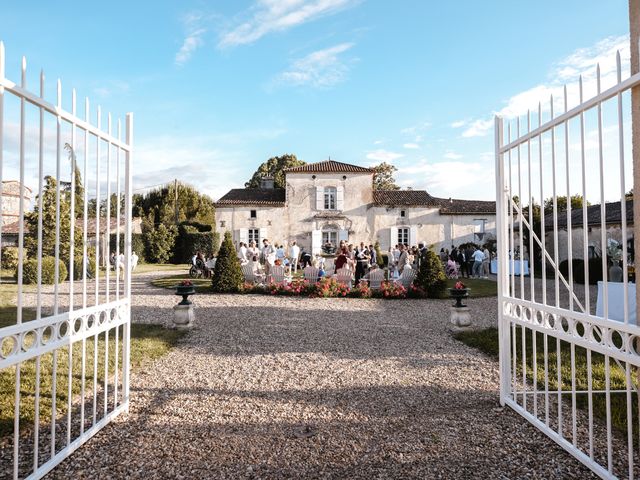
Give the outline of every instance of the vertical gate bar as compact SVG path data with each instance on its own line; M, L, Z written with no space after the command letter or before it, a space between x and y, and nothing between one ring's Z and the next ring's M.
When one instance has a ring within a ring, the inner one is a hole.
M106 249L105 258L110 258L110 236L111 232L110 228L111 218L111 154L112 146L109 140L107 144L107 189L106 212ZM105 329L105 346L104 385L104 400L103 411L105 417L108 411L108 403L109 355L109 329ZM109 272L110 268L107 264L106 289L106 302L110 302L110 285ZM107 114L107 129L109 137L111 137L112 131L112 124L111 113ZM119 259L116 258L115 267L116 265L116 276L119 276ZM103 313L106 316L105 323L110 320L108 311Z
M509 203L505 195L504 162L504 158L500 151L503 143L503 121L501 117L495 116L495 170L497 174L496 186L497 214L496 230L498 241L498 267L497 276L498 298L498 328L499 342L500 402L503 407L509 394L509 389L511 374L509 370L511 350L509 330L508 332L504 313L505 293L508 289L507 280L507 261L508 261L506 240L507 236L506 207Z
M518 217L519 221L519 243L518 247L520 252L519 256L520 270L520 298L524 301L524 290L523 261L523 211L522 180L521 157L521 143L518 143L517 150L518 174L518 201L519 213ZM520 116L517 119L517 138L520 138Z
M95 305L99 304L100 285L99 280L100 250L100 241L101 237L100 230L100 157L101 153L100 144L100 137L96 135L96 211L95 215L96 223L95 231L96 245L96 265L95 269L96 273L95 292ZM96 425L97 415L97 409L98 369L98 334L94 334L94 360L93 391L93 425ZM99 104L97 107L96 120L97 128L101 129L101 108ZM98 324L100 312L96 312L94 319L94 324Z
M516 327L515 323L510 320L512 339L512 348L513 352L512 365L513 370L512 375L512 383L513 399L517 404L517 342Z
M34 412L34 428L33 463L33 468L34 472L38 469L39 459L39 427L40 409L39 405L40 393L41 360L41 356L37 355L35 362L35 370L36 368L35 377Z
M100 262L100 237L101 239L100 230L100 153L100 138L96 135L96 210L95 217L96 221L95 230L96 247L95 270L95 305L99 305L99 296L100 286L99 282ZM97 128L101 129L101 108L99 104L97 107Z
M605 388L606 410L607 447L607 456L608 470L610 474L613 474L613 456L612 435L611 408L610 387L611 389L610 380L610 359L609 355L605 355Z
M625 166L623 121L622 94L618 93L617 98L619 151L620 163L620 179L621 201L621 218L622 240L622 248L623 252L622 257L623 268L624 300L623 312L625 325L629 323L629 305L628 278L627 223L626 210ZM618 50L616 54L617 84L622 83L621 72L621 62L620 53Z
M533 224L533 211L532 180L531 157L531 138L527 142L527 158L529 209L529 243L530 297L532 305L536 301L535 297L533 257L534 259L533 238L534 233ZM533 413L537 419L537 408L538 404L537 391L537 332L532 329L532 358L533 380ZM527 133L531 133L531 112L527 109ZM532 307L531 312L531 321L535 320L536 311Z
M84 129L84 150L83 154L84 170L83 177L85 180L85 184L83 200L83 290L82 299L83 309L87 308L87 271L89 263L87 244L88 197L88 154L89 132ZM84 435L85 421L85 408L86 398L85 394L86 382L86 336L83 334L82 342L81 379L81 399L80 416L81 420L80 429L80 435ZM88 123L90 118L89 111L89 100L85 96L85 122ZM84 328L88 328L88 317L84 315L82 319Z
M14 425L13 448L13 479L19 479L19 436L20 428L19 424L20 412L20 405L21 363L17 363L15 367L15 387L14 400L15 404L14 409Z
M509 148L508 155L508 173L509 177L508 186L509 194L508 192L509 202L509 232L510 236L509 249L509 260L510 290L509 297L515 297L515 284L514 251L514 238L513 201L512 176L512 150ZM511 124L509 121L507 128L507 143L511 143Z
M548 354L548 336L545 332L543 338L544 360L544 369L545 391L545 423L548 428L550 424L550 411L549 404L550 400L549 389L549 377Z
M557 220L558 216L557 199L556 176L555 133L555 127L551 127L551 144L552 192L553 214L553 233L554 267L555 304L556 308L560 306L559 297L560 292L559 287L558 254L558 229ZM553 121L554 115L554 99L552 94L550 97L550 106L551 118Z
M546 250L545 218L544 205L544 194L543 181L544 177L543 172L543 138L541 133L539 137L538 148L539 146L539 166L540 176L541 226L541 233L540 237L542 254L541 261L541 265L542 279L541 283L542 287L542 304L547 306L547 300L546 289L547 285L546 268L546 258L545 254ZM538 104L538 126L542 125L542 114L541 101ZM545 346L547 341L547 337L545 333ZM546 389L548 390L548 384Z
M530 289L530 298L532 302L535 302L535 289L533 259L534 246L533 237L534 233L533 224L533 209L532 180L531 157L531 138L527 142L527 158L528 180L529 206L529 249ZM530 110L527 110L527 133L531 133L531 114Z
M41 319L42 287L42 270L43 218L43 186L44 152L44 110L41 106L39 109L39 127L38 178L38 220L37 273L37 281L36 318ZM44 90L45 78L44 71L41 69L40 80L40 98L44 100Z
M120 220L121 202L120 179L120 146L116 150L116 190L117 196L116 219L116 255L119 259L120 251ZM118 326L115 330L115 356L114 361L115 365L114 370L114 409L118 404L119 376L119 333L120 327ZM120 288L119 275L116 275L116 300L120 300ZM119 143L121 140L121 122L118 118L117 127L117 136Z
M592 368L592 353L591 349L587 349L587 379L588 415L588 419L589 423L588 427L589 437L589 455L592 461L594 458L594 445L593 438L594 434L593 429L593 396L592 389L593 391Z
M57 96L56 135L56 216L55 239L55 272L54 276L55 280L54 291L54 315L57 315L59 311L59 288L60 278L59 274L60 252L60 200L60 190L61 158L61 140L62 136L61 127L61 117L60 115L62 99L62 94L61 79L57 80Z
M583 248L583 254L585 293L585 312L590 315L590 299L589 264L588 266L589 258L588 221L587 205L586 168L585 137L585 130L584 111L580 111L580 133L581 155L582 179L582 194L583 198L582 213ZM583 104L583 82L582 75L579 76L579 103Z
M133 143L133 114L129 112L126 116L126 142L129 148L125 156L125 220L126 224L125 231L125 266L130 265L131 239L132 186L132 167L131 162ZM128 411L130 384L130 332L131 318L130 314L131 304L131 268L125 268L125 279L124 294L127 300L126 312L127 320L124 324L123 339L123 391L124 401L127 405Z
M567 240L568 262L568 273L570 289L569 296L569 310L574 311L574 300L573 295L574 287L572 257L573 259L572 244L572 210L571 201L570 178L570 165L569 142L569 123L567 118L564 123L564 144L566 169L565 173L566 177L566 184L567 198L566 205L567 227ZM565 83L564 88L564 112L567 113L568 109L568 102L567 87Z
M55 455L56 435L56 431L57 401L56 393L57 387L57 354L58 350L54 349L52 357L52 384L51 393L52 401L50 441L50 458L53 458Z
M517 147L517 164L518 186L518 197L519 247L520 281L520 298L524 301L524 288L523 265L523 216L522 211L523 207L522 196L522 183L521 154L521 144L519 143ZM523 407L526 411L527 400L526 363L526 329L523 325L521 328L522 348L522 365ZM520 139L520 116L516 121L516 138ZM521 307L521 314L524 318L524 309ZM514 272L515 270L515 254L514 256Z
M75 206L76 180L76 160L75 155L76 133L75 117L76 115L76 93L75 88L72 91L72 114L74 118L71 127L71 182L70 205L70 247L69 270L69 303L70 335L74 333L75 327L75 320L72 314L74 304L73 300L74 292L74 263L75 231ZM67 399L68 403L67 416L67 447L71 442L72 399L73 363L73 343L69 343L68 370L68 391Z
M555 127L551 127L551 147L552 189L553 213L553 240L554 252L555 306L559 308L560 304L560 298L558 260L558 249L557 200L556 177L555 133ZM561 343L560 339L556 337L556 366L557 370L556 375L557 379L558 429L558 434L563 438L563 430L562 426L563 422L562 413L562 393L561 356ZM552 120L554 117L554 99L552 94L550 97L550 114ZM555 316L554 326L557 321L563 322L559 316Z
M574 447L577 447L577 430L576 393L576 386L575 351L575 343L571 342L570 346L571 348L571 373L572 403L572 438Z
M629 480L633 480L634 476L634 461L633 456L634 452L633 437L633 424L632 401L631 391L633 387L631 376L631 369L630 364L627 360L625 363L626 389L627 421L627 434L628 456L628 476Z
M598 128L598 152L599 162L600 184L600 193L601 253L602 262L603 306L604 318L609 319L608 308L608 281L606 225L606 212L604 188L604 169L603 146L602 123L602 104L600 101L597 106ZM601 83L600 66L598 63L596 72L597 82L597 93L601 94Z
M19 224L18 247L17 291L17 314L16 323L21 325L22 321L23 297L22 299L23 287L23 272L24 250L24 186L25 142L25 99L21 95L20 102L19 163L20 161L19 170L20 187L19 198ZM26 90L26 59L23 55L21 69L21 87Z

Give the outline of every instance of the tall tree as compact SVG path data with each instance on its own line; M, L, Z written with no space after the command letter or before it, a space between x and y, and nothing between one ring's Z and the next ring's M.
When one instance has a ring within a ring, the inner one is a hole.
M577 194L571 196L571 209L578 209L583 207L583 199L582 195ZM556 196L557 206L557 211L562 212L567 210L567 196ZM547 214L553 213L553 197L550 197L544 200L544 213ZM587 202L587 207L591 203Z
M152 190L143 196L134 195L133 202L133 215L146 219L144 224L151 227L163 224L167 226L176 224L176 218L178 223L185 221L192 221L213 226L215 221L215 209L213 199L197 191L194 187L180 182L168 184L160 188Z
M393 165L383 162L380 164L372 167L375 171L373 180L374 190L398 190L401 188L395 183L394 174L398 169Z
M297 159L296 155L292 154L285 154L280 156L272 157L258 167L249 181L245 183L245 188L260 188L263 177L270 176L274 176L274 188L286 188L286 183L284 170L288 168L305 165L307 163L302 160Z

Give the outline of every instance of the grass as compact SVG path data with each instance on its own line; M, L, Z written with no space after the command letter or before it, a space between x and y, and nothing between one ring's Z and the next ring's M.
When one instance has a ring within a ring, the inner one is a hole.
M191 281L197 293L211 293L211 279L203 278L198 278L194 279L189 278L188 274L172 275L155 279L151 282L153 286L169 289L173 289L182 281L187 279Z
M492 280L485 279L481 279L459 278L458 280L454 279L447 279L447 284L448 288L454 288L457 281L462 281L466 287L470 289L469 296L472 298L497 296L497 282Z
M545 383L544 362L544 334L536 333L536 344L537 366L533 366L533 332L526 328L525 340L526 360L524 367L531 391L535 374L539 390L544 388ZM499 353L497 327L482 330L462 332L455 334L456 339L470 346L478 349L497 360ZM612 426L625 434L627 430L627 408L626 393L610 393ZM547 335L547 354L549 391L558 390L558 372L557 368L558 348L556 339ZM586 391L588 387L587 352L585 348L575 346L575 374L576 390ZM560 341L560 383L562 391L571 391L571 347L569 343ZM597 352L591 352L592 390L604 390L606 385L605 375L606 371L605 357ZM610 359L609 369L611 390L626 390L625 371ZM594 418L606 420L606 396L602 394L592 394ZM516 363L516 377L521 379L523 370L522 359L522 327L516 327L516 342L517 346ZM576 394L576 408L588 409L588 394ZM632 418L638 419L638 404L636 395L632 393ZM570 396L564 394L565 402L571 402Z
M131 324L131 368L135 371L167 353L186 332L175 330L169 330L157 325ZM20 425L34 425L35 411L36 359L20 364ZM11 368L0 371L0 437L13 431L15 396L16 368ZM104 333L98 336L97 345L97 390L104 386L105 372L105 350L108 350L108 390L113 393L115 368L115 330L111 330L107 343ZM69 347L56 350L56 412L58 416L65 414L67 410L69 371ZM40 357L41 372L40 381L40 418L47 421L52 417L53 353L48 353ZM75 342L72 347L71 374L72 397L76 405L82 389L82 342ZM91 409L93 399L94 359L95 345L93 336L86 341L85 370L85 388L86 408ZM122 340L123 326L118 328L119 338L118 350L119 364L119 381L120 396L122 391ZM110 393L109 398L111 403L114 399Z
M133 273L137 275L137 274L146 273L157 271L167 271L184 272L184 276L187 277L189 267L185 264L155 264L145 263L143 264L138 264L135 269Z

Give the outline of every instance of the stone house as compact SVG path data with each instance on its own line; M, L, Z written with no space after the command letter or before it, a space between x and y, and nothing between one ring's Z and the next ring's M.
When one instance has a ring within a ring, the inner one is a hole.
M336 245L342 240L355 244L379 242L383 251L399 243L415 245L421 242L439 249L471 241L481 243L495 235L496 205L493 201L460 200L435 198L423 190L373 190L373 169L329 160L320 162L286 169L286 189L274 188L272 179L266 178L260 188L232 189L216 202L217 227L221 232L231 231L235 242L260 242L266 238L275 243L288 245L294 241L314 254L320 253L322 245L328 242Z

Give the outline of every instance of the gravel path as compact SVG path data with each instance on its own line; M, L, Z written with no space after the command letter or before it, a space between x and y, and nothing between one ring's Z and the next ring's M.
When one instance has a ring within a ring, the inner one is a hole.
M131 413L116 420L52 472L51 478L555 478L592 478L586 468L510 409L498 408L498 363L453 339L448 330L449 302L424 300L391 301L348 299L310 299L262 296L196 295L197 325L173 351L146 370L133 374ZM135 277L133 321L162 323L171 318L175 297L168 291L148 286L149 275ZM470 300L476 325L495 325L496 298Z

